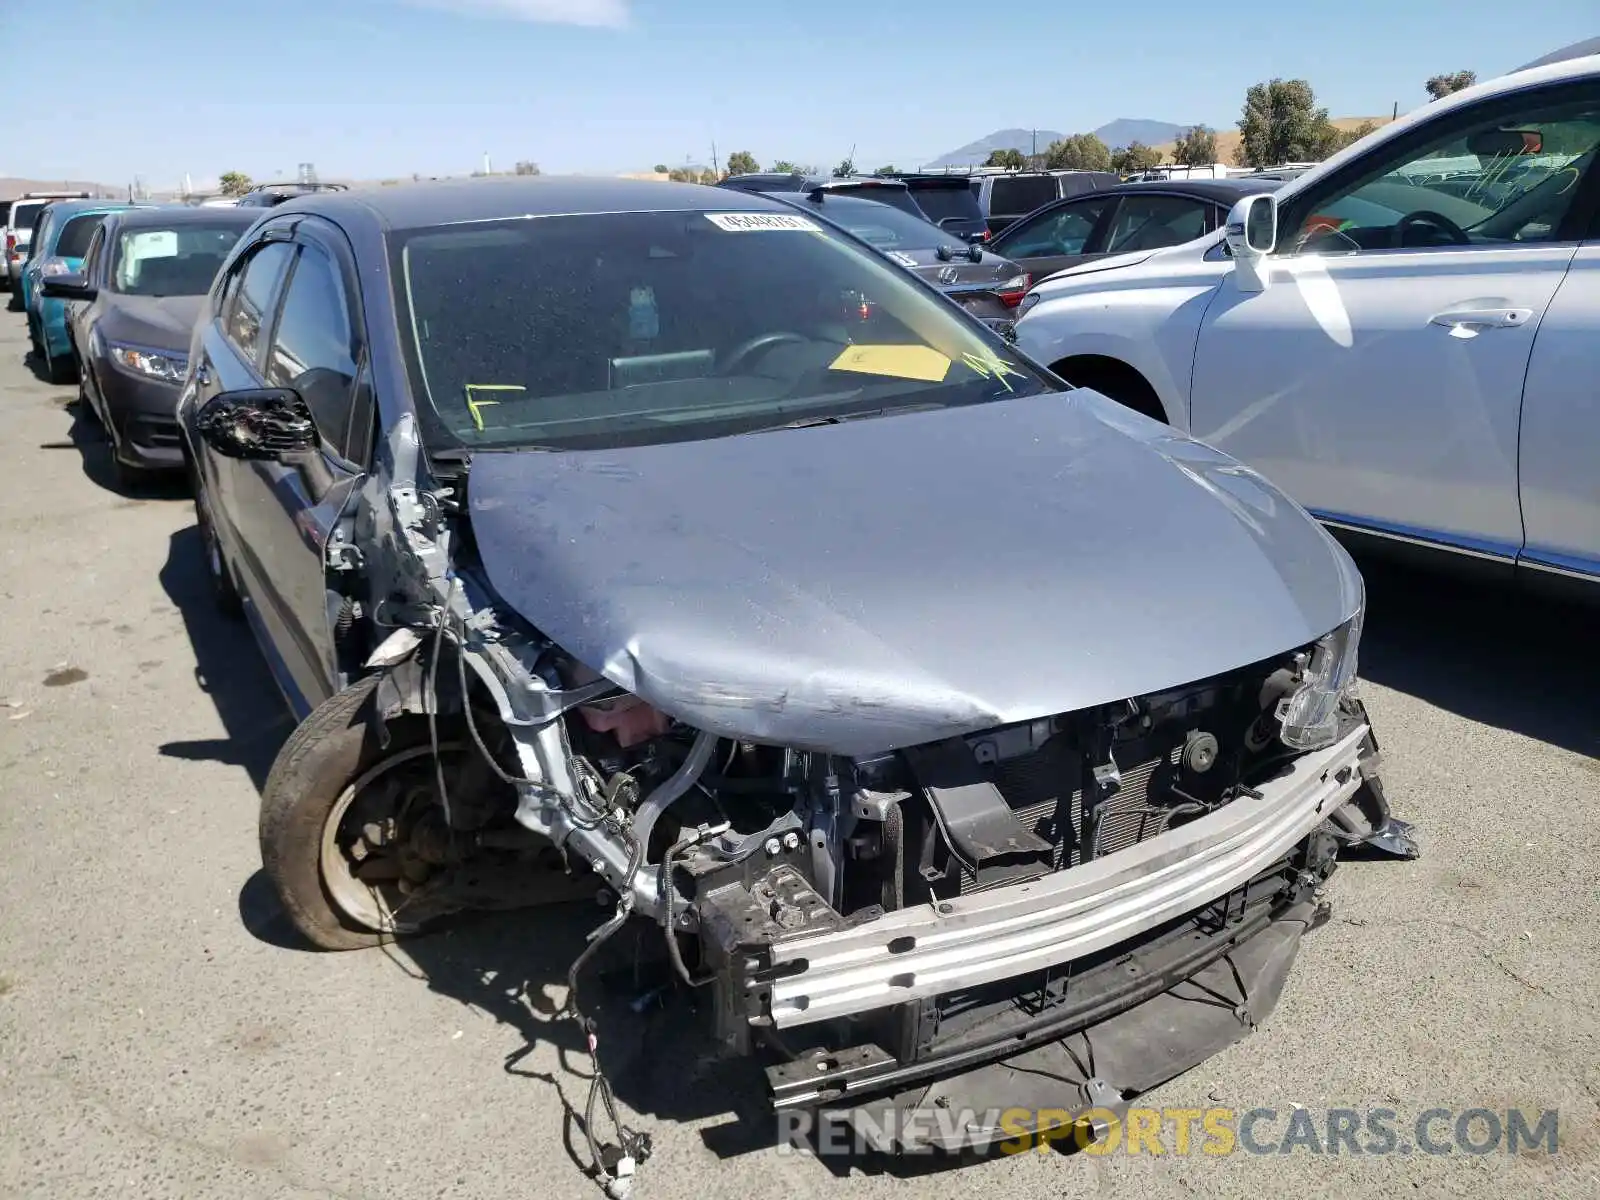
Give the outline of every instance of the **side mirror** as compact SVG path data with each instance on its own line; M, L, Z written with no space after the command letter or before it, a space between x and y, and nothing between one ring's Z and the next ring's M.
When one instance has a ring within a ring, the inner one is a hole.
M42 276L42 294L47 297L65 300L94 301L98 289L88 285L83 275L74 273Z
M278 461L291 455L316 449L321 442L309 408L297 390L282 388L240 390L216 394L197 411L195 418L196 431L210 448L223 457L250 460Z
M1267 259L1275 247L1277 239L1277 205L1275 197L1269 193L1245 197L1234 205L1229 214L1225 228L1224 241L1235 264L1236 280L1241 291L1263 291L1270 285L1270 274Z

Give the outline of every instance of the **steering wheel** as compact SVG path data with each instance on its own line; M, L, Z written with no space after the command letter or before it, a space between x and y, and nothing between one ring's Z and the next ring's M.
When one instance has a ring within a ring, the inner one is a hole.
M1431 226L1448 235L1456 245L1471 245L1471 240L1467 232L1452 220L1433 210L1416 210L1401 217L1394 225L1390 248L1403 248L1405 244L1404 235L1406 229L1415 224Z
M784 331L774 331L749 338L732 349L724 358L719 368L718 374L732 374L735 368L743 364L745 360L764 353L780 344L809 342L810 339L795 333Z

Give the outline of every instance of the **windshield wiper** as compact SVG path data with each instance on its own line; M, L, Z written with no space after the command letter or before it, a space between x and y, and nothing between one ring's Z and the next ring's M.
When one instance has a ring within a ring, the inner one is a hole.
M758 428L755 432L763 432L838 424L855 420L873 418L889 415L941 409L949 406L943 403L885 406L887 407L844 414L829 414L804 417L788 422Z

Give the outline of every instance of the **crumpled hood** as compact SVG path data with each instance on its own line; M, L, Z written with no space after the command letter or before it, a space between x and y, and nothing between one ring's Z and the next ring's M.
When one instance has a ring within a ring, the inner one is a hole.
M185 354L189 351L192 333L206 296L178 296L160 297L117 294L100 319L99 324L104 336L113 341L125 341L153 349Z
M1251 663L1305 644L1349 618L1360 604L1361 579L1346 554L1296 505L1255 473L1210 449L1082 389L926 413L605 452L482 453L473 459L468 486L475 537L491 583L510 605L579 660L678 719L721 734L858 756L1153 692Z

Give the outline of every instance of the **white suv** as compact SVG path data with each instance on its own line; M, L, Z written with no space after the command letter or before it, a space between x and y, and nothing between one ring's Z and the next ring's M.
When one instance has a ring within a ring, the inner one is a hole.
M1600 587L1600 198L1600 54L1518 72L1457 94L1385 127L1275 193L1241 200L1225 229L1185 245L1088 263L1042 281L1025 299L1016 331L1019 348L1065 377L1175 426L1260 470L1333 528L1386 547L1432 550L1534 581L1574 580Z

